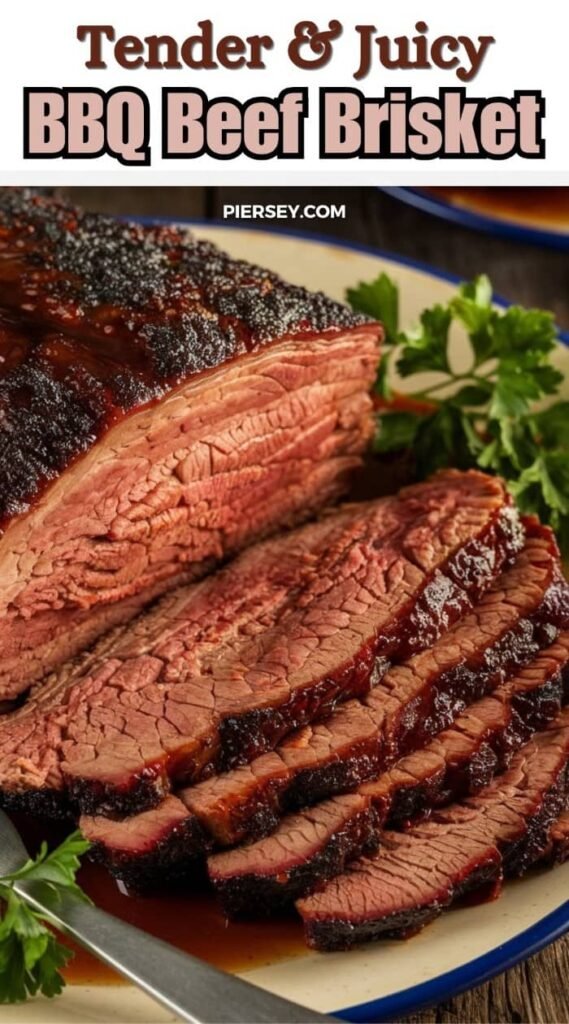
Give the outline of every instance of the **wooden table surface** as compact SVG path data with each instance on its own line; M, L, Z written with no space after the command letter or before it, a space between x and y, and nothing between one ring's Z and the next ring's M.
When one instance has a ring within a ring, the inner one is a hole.
M428 263L468 279L483 270L492 279L496 292L509 300L554 310L560 325L569 330L569 254L488 236L447 223L406 206L375 189L292 188L288 189L226 188L218 189L144 188L68 188L76 200L93 209L126 214L149 214L163 216L221 218L224 203L346 203L347 219L310 222L312 233L356 241ZM487 984L406 1020L420 1024L489 1024L493 1022L564 1024L569 1023L569 936ZM267 222L269 230L285 227L299 228L298 222Z

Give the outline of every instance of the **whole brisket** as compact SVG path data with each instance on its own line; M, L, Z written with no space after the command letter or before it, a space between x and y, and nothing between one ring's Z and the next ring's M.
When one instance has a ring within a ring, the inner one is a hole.
M402 826L452 799L474 794L490 782L494 774L506 770L514 754L535 731L543 728L558 714L569 689L569 634L565 630L556 642L510 680L488 696L472 705L446 730L424 748L408 755L376 780L364 783L350 797L337 797L283 819L274 833L259 841L209 857L209 874L227 915L266 915L319 887L324 882L341 873L351 860L380 846L384 825Z
M176 585L196 578L231 553L283 526L306 518L343 492L373 429L369 391L376 373L380 327L337 303L284 282L269 272L234 259L176 227L143 228L14 191L0 196L0 670L0 700L10 700L117 623L129 620L145 603Z
M449 471L380 501L348 507L320 522L251 549L223 570L199 584L176 592L130 627L117 630L78 665L68 665L35 691L23 708L0 721L0 786L5 802L40 806L48 790L65 790L87 813L101 806L131 813L157 802L174 783L183 784L247 760L278 743L285 734L333 708L336 702L366 692L380 681L390 658L401 658L433 642L487 586L522 543L522 530L501 482L481 474Z
M321 891L297 902L309 946L323 950L339 949L380 937L406 935L430 921L460 896L476 887L498 882L504 874L520 874L550 848L550 831L565 805L569 783L569 710L564 711L516 754L506 774L498 777L476 796L437 812L432 819L403 833L384 832L380 852L353 862L345 873L329 881Z

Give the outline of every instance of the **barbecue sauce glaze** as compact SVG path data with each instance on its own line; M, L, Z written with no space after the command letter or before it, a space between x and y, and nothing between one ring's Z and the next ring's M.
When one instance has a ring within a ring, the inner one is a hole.
M205 870L202 877L196 877L184 892L177 886L174 891L145 896L126 892L102 866L89 862L85 859L77 877L78 883L98 907L220 968L235 971L254 968L283 959L306 954L301 921L292 911L287 915L261 920L228 922L207 885ZM62 941L76 954L63 973L69 983L85 985L122 983L122 979L110 969L65 937ZM70 831L70 825L32 818L21 814L12 814L12 818L21 835L30 854L34 856L43 840L47 840L50 846L57 846Z
M248 921L227 921L207 884L204 870L203 877L196 877L186 890L165 891L152 895L129 893L116 882L104 867L85 860L78 874L78 882L98 907L219 968L231 971L251 969L306 954L302 923L293 911L267 918ZM118 975L66 937L63 942L76 954L63 972L68 984L97 985L125 984ZM57 845L69 831L69 827L32 819L15 813L13 819L32 855L46 837L50 845ZM501 879L493 879L458 900L456 907L493 901L501 892ZM405 938L410 938L417 930L410 929Z

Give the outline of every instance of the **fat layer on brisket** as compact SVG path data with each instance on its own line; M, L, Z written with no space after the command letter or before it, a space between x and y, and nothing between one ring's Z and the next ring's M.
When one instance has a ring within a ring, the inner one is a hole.
M369 394L378 362L379 327L325 297L287 284L271 273L233 259L177 228L142 228L17 192L0 196L0 616L0 701L14 699L35 681L167 589L200 576L222 558L282 526L306 518L343 492L370 435L372 423Z
M108 637L78 665L69 665L34 691L24 707L0 721L0 784L5 802L41 802L47 790L64 790L88 812L100 806L130 812L154 803L175 783L193 782L209 772L252 759L260 751L275 746L286 733L378 683L390 659L403 657L433 642L478 597L522 543L522 530L501 482L481 474L450 471L384 500L348 507L302 530L257 546L202 583L178 591L134 624Z
M345 873L331 880L320 891L297 902L308 944L322 950L345 948L359 942L409 933L430 921L458 897L476 887L496 882L505 874L520 874L549 850L551 829L565 805L569 783L569 710L563 710L544 731L532 738L514 757L508 770L476 795L435 813L432 819L405 832L384 832L380 852L354 860Z
M524 549L468 615L437 641L430 652L413 657L407 666L393 667L377 685L372 696L343 704L325 719L288 736L275 750L256 758L250 763L181 790L177 796L186 806L188 817L196 817L210 843L225 846L270 832L287 809L315 803L320 799L344 791L381 770L407 749L413 748L450 722L467 703L493 688L552 639L568 612L568 591L560 573L558 554L551 532L529 521ZM117 827L105 842L105 819L95 822L85 815L81 825L113 867L124 873L129 869L131 883L138 874L135 819L125 829L132 845L132 862L129 866L123 849L118 863L113 850ZM161 854L165 853L164 812L159 811ZM174 844L184 857L184 849L176 842L177 814L172 822ZM187 847L185 851L186 863L203 850ZM145 831L150 827L151 813L145 817Z
M256 842L209 857L209 875L226 912L230 915L266 915L321 886L323 882L341 873L351 860L380 846L384 825L399 826L461 796L472 795L487 785L496 773L506 770L513 756L534 731L542 729L558 714L569 693L569 633L564 630L556 641L507 682L463 712L454 723L423 748L401 759L393 768L375 780L363 784L348 798L335 797L295 815L286 816L272 834Z

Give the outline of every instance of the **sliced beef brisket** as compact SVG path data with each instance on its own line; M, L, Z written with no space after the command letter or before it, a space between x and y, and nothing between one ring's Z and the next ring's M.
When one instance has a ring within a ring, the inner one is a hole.
M214 854L208 858L208 872L215 892L227 917L263 917L275 913L343 872L351 861L365 853L375 851L379 846L382 830L382 819L369 799L357 792L336 796L283 819L273 833L254 843ZM113 845L113 873L127 881L134 879L138 885L139 870L133 871L133 861L120 863L120 851ZM144 885L148 875L142 870L140 885Z
M325 720L288 737L275 751L262 755L246 765L181 790L178 795L215 845L225 846L271 832L287 809L314 803L330 794L345 791L364 779L377 774L387 750L392 761L396 756L397 727L407 705L414 713L414 701L427 685L438 695L438 711L429 718L429 729L441 728L462 709L467 698L494 688L518 666L534 657L539 648L550 641L569 614L568 588L561 578L557 550L550 532L530 521L524 550L472 612L436 643L428 659L414 658L429 670L423 679L421 670L412 674L418 685L411 690L407 684L409 672L403 672L400 715L385 716L385 707L391 709L398 692L394 686L382 691L384 708L369 709L369 701L348 701ZM105 843L105 820L83 817L82 826L87 835L96 840L100 857L132 884L138 884L138 862L135 848L130 863L122 854L118 862L114 855L115 830ZM542 677L535 688L541 695L542 715L553 704L546 699L551 688L553 703L559 690L553 677L549 689ZM177 817L172 820L173 842L188 863L200 850L180 847L176 841ZM407 746L420 744L424 735L423 722L414 714L416 744L405 733ZM505 728L504 711L493 704L498 719L496 733ZM164 845L164 816L160 815L160 838ZM538 715L533 699L525 714ZM130 837L135 833L134 819L127 826ZM440 666L440 677L431 669L434 663ZM479 756L478 778L485 759ZM390 670L386 679L400 672L398 668ZM149 817L145 816L145 829L149 828ZM409 785L405 797L411 799Z
M347 507L317 523L256 547L204 582L177 592L130 627L117 630L78 665L69 665L36 690L23 708L0 721L0 784L5 802L31 802L51 789L65 789L86 812L102 806L132 813L156 802L171 786L244 761L277 744L284 734L333 708L336 701L367 692L382 677L390 657L400 658L430 643L478 597L523 542L519 521L500 481L480 474L449 471L380 501Z
M509 681L462 713L453 725L424 748L404 757L388 772L361 786L348 797L337 797L282 820L274 833L254 843L209 857L209 875L228 916L268 914L319 887L324 882L342 872L350 861L380 845L384 825L407 825L407 819L428 813L431 809L462 796L474 794L490 782L495 773L505 770L516 752L535 730L543 729L560 711L569 679L569 633L563 632L557 641Z
M321 891L297 902L309 945L320 950L340 949L381 936L406 935L434 918L456 898L474 888L500 878L502 873L519 874L543 855L550 845L550 830L565 805L569 783L569 710L562 711L544 732L538 734L516 754L508 770L476 796L437 812L431 820L402 833L385 832L379 853L356 860L345 873L329 881Z
M569 592L561 574L557 547L551 532L532 521L527 524L527 538L524 550L469 613L437 641L433 648L415 656L405 665L393 666L364 701L346 703L325 720L288 737L276 750L228 774L216 776L183 792L180 796L213 834L217 842L224 846L268 832L285 812L345 790L376 774L408 749L413 749L445 727L469 703L485 694L552 640L563 621L569 616Z
M0 701L11 699L115 624L130 619L143 604L177 584L192 580L230 553L282 526L308 517L343 491L372 431L370 388L376 372L380 328L337 303L284 282L273 274L232 258L178 228L145 228L94 215L19 191L0 196L0 651Z
M101 816L90 818L87 837L93 846L89 856L108 865L107 859L101 856L101 848L109 844L113 851L113 873L122 880L129 882L132 875L132 863L136 863L136 888L159 888L187 878L189 865L194 865L199 856L202 860L205 851L212 848L213 844L211 837L207 835L196 818L188 815L186 806L175 795L168 795L157 808L123 819L117 819Z

